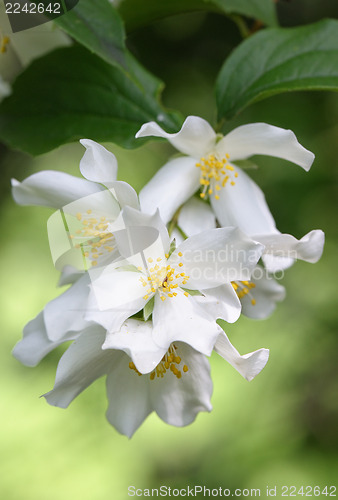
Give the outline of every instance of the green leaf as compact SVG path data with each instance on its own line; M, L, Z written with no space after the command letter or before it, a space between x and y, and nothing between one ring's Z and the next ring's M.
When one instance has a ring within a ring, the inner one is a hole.
M125 47L125 33L122 20L115 7L107 0L101 0L97 3L92 0L81 0L73 9L54 21L57 25L69 34L73 38L82 45L111 65L117 67L124 72L149 94L159 94L163 86L155 77L145 70ZM45 4L50 3L50 0L43 0ZM37 4L41 0L34 0Z
M155 294L146 304L143 310L143 315L144 321L147 321L152 313L154 308L154 306Z
M110 63L114 65L118 64L127 69L125 49L125 35L123 23L116 9L109 0L100 0L96 2L91 0L81 0L75 1L75 7L72 7L72 2L61 0L61 11L66 13L56 17L54 13L49 11L50 7L50 0L30 0L30 3L38 5L42 4L45 8L44 17L49 18L78 42Z
M113 66L118 67L122 72L126 72L127 76L132 80L143 90L144 94L158 98L164 86L161 82L144 68L142 66L125 47L125 33L122 20L116 9L109 0L101 0L97 3L92 0L81 0L74 8L65 15L59 18L54 22L81 44ZM44 0L46 3L50 0Z
M158 0L123 0L117 7L126 25L127 31L132 31L136 29L150 24L160 19L174 15L199 10L206 10L208 7L206 0L172 0L168 1Z
M133 31L138 28L149 24L155 21L170 16L195 11L210 11L229 14L235 13L258 19L268 25L277 25L275 7L273 0L172 0L168 1L154 0L123 0L117 8L126 24L127 30Z
M251 17L257 19L261 21L265 24L269 26L274 26L278 25L277 20L275 4L273 0L207 0L209 1L217 6L226 13L230 14L234 13L243 15L247 17Z
M249 105L253 103L278 93L301 90L338 90L338 20L324 20L312 25L301 27L284 29L280 28L267 29L256 34L243 42L231 55L221 69L216 84L216 95L218 107L219 119L231 118Z
M133 136L144 122L155 120L161 123L168 131L175 132L182 122L176 113L167 113L158 101L158 95L162 84L148 74L133 60L134 74L137 79L141 73L144 82L149 80L149 88L146 93L142 86L117 67L108 64L82 47L74 46L57 50L35 61L19 76L14 85L12 94L0 104L0 138L9 145L35 155L44 153L65 143L75 141L81 138L90 138L97 141L110 141L127 148L139 145Z
M55 23L70 35L77 41L109 63L113 65L120 65L127 71L128 67L124 40L125 36L123 24L121 19L116 10L108 0L101 0L97 1L89 0L80 0L78 4L70 11L66 14L55 20ZM47 3L51 0L43 0Z
M83 46L89 49L93 54L80 47L63 49L34 62L18 79L13 88L13 93L0 107L0 138L13 147L35 154L44 153L64 143L88 137L98 141L111 141L125 147L133 147L141 143L134 140L135 133L145 121L154 120L161 123L169 131L175 131L181 125L182 119L177 113L168 113L160 104L160 95L164 85L140 65L125 46L124 40L125 36L123 24L115 8L106 0L95 2L91 0L82 0L70 11L54 21Z

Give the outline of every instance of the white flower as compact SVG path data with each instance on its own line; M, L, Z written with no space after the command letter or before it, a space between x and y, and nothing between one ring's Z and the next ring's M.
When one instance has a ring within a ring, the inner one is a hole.
M154 342L165 349L174 341L188 342L195 349L209 356L221 329L216 323L216 319L221 317L229 322L237 321L241 309L240 302L230 283L235 280L248 280L264 248L234 228L223 228L206 231L187 239L169 255L170 247L168 233L158 214L146 215L126 206L121 213L129 237L120 239L118 232L114 232L120 254L126 257L124 261L111 264L102 269L91 269L89 273L92 281L90 300L86 319L100 324L110 331L117 331L125 320L146 307L147 303L153 299ZM215 293L222 297L214 316L206 313L196 300L196 292L206 295ZM144 226L158 228L159 237L150 244L142 241L142 231L136 231L142 220ZM140 245L140 249L129 250L136 244Z
M298 240L293 236L288 234L283 234L257 235L255 239L264 245L265 249L262 259L266 268L272 273L285 269L291 265L296 260L302 260L311 263L316 263L322 256L325 238L325 233L321 230L313 230L308 233Z
M55 406L66 408L74 398L96 379L107 374L107 394L109 402L107 413L107 419L118 431L130 437L152 411L156 411L160 418L171 425L182 426L190 424L195 418L198 412L212 410L210 399L212 391L209 364L205 357L182 343L175 344L184 365L189 366L188 371L179 378L169 370L164 377L155 377L151 380L150 375L144 376L139 375L131 360L122 350L110 349L103 350L102 346L105 340L105 330L98 326L94 326L80 336L67 350L59 362L54 389L45 395L47 402ZM146 343L145 347L138 343L144 353L148 347L147 342L151 329L151 324L130 320L124 327L131 331ZM177 366L174 359L169 365ZM164 355L165 351L159 358L159 363Z
M323 251L325 236L323 230L312 230L299 240L291 235L278 232L269 234L259 234L250 237L264 245L264 251L262 259L267 270L272 273L285 269L291 266L295 260L302 260L311 263L316 263L321 257ZM216 217L209 204L195 197L193 197L184 204L181 209L177 218L177 224L175 229L172 234L179 241L183 241L184 237L190 236L196 234L202 230L216 228Z
M80 163L80 171L86 179L78 178L62 172L50 171L43 171L32 175L21 183L13 179L13 196L16 202L23 205L42 205L56 208L73 207L77 209L81 205L84 213L77 214L81 220L85 220L95 214L95 210L105 210L106 220L115 221L119 214L122 206L128 204L138 208L138 202L136 193L127 183L116 181L117 163L115 156L100 145L90 140L82 140L81 143L86 147L86 151ZM42 312L24 328L23 338L15 347L13 352L14 356L26 365L34 366L49 352L62 342L76 338L91 322L85 319L86 305L88 300L90 279L88 273L83 273L66 265L63 269L60 285L73 284L68 290L47 304ZM102 237L97 237L100 243L105 242L104 251L111 261L111 248L106 239L108 234L104 233ZM95 248L92 244L90 258L95 264ZM60 238L60 233L56 233L56 239ZM73 240L67 239L68 244Z
M322 255L324 243L324 233L320 230L313 230L299 240L290 235L280 233L268 235L256 236L255 239L265 246L262 258L266 267L257 266L253 271L250 280L237 281L232 284L242 303L242 314L255 319L263 319L269 316L275 308L277 302L282 301L285 297L285 288L276 281L271 274L287 267L297 259L312 263L317 262ZM184 240L182 234L189 236L196 234L202 229L211 229L216 227L216 219L209 205L203 201L192 197L181 209L177 221L177 226L173 233L179 243ZM221 300L220 295L217 300Z
M208 195L218 219L222 225L239 227L247 234L268 234L276 231L275 225L262 193L256 185L240 168L231 163L257 154L270 155L291 161L309 170L314 158L313 154L302 147L297 141L293 132L263 123L255 123L238 127L224 137L219 137L204 119L189 115L178 133L168 134L155 122L145 123L135 137L155 136L166 138L174 147L187 156L173 160L163 167L140 193L141 206L152 212L155 207L159 207L162 218L167 222L172 216L177 208L181 205L201 186L202 190L201 196L204 198ZM168 195L161 201L160 193L165 188ZM157 190L157 200L155 200Z
M152 322L146 322L129 319L122 326L120 331L106 335L105 330L98 326L89 327L67 350L60 360L57 371L55 385L52 391L44 395L46 399L52 405L66 408L74 398L95 380L103 375L107 375L107 394L109 402L107 417L110 423L120 432L130 437L153 410L161 419L174 426L184 426L193 422L200 411L212 411L210 400L212 392L209 363L203 355L182 342L176 342L169 347L168 351L154 343L152 331ZM216 351L238 370L248 381L255 377L267 363L268 351L264 349L241 356L233 347L223 332L217 342Z
M265 246L262 258L267 270L272 273L285 269L291 266L295 260L302 260L311 263L316 263L321 257L323 251L325 236L323 230L312 230L299 240L291 235L287 234L276 233L267 235L256 235L251 237ZM186 237L196 234L202 230L211 229L217 227L216 218L210 206L203 201L193 197L184 204L179 212L176 226L172 234L180 243Z
M264 319L271 315L275 308L277 302L284 300L286 293L285 288L281 285L261 266L257 266L253 271L250 281L234 281L232 284L241 302L242 308L242 314L253 319Z
M158 207L165 222L170 220L178 208L188 200L200 187L201 191L200 196L204 199L209 198L213 210L221 226L239 227L245 234L260 242L260 236L280 235L266 202L263 192L249 176L234 163L238 160L242 160L256 154L275 156L292 162L309 171L315 155L300 145L292 131L261 123L248 124L238 127L224 137L218 136L206 121L198 117L189 116L178 133L169 134L153 121L143 125L135 137L156 136L167 138L174 147L187 156L172 160L162 167L140 193L141 210L152 212ZM278 261L273 256L265 260L265 265L272 271L290 266L293 260L283 255L283 259ZM312 240L317 237L317 249L323 241L322 231L311 235ZM195 220L192 224L198 225L199 217L195 208L191 213ZM312 261L317 261L321 252L317 252ZM302 258L299 247L297 258ZM268 243L274 245L274 239ZM295 250L294 243L291 250Z
M67 407L73 399L98 377L107 375L107 391L109 402L107 419L122 433L130 437L153 409L167 423L178 426L189 425L200 411L210 411L212 387L209 364L204 354L209 355L214 350L232 365L246 380L251 380L262 370L268 359L268 349L262 349L240 356L216 321L219 317L231 322L236 321L241 311L240 300L232 284L235 280L248 280L262 254L264 247L234 227L207 229L211 217L200 217L206 230L185 240L175 249L171 243L168 232L157 211L152 215L140 213L136 193L129 185L116 181L117 164L114 155L92 141L83 140L86 151L79 168L86 181L58 172L41 172L30 177L23 182L13 181L13 196L18 203L51 206L59 209L49 220L48 226L50 242L54 261L62 270L60 284L72 284L68 290L46 305L45 309L25 327L23 338L13 349L14 356L28 366L34 366L50 351L65 341L74 341L59 361L54 389L45 395L47 401L54 406ZM152 321L139 321L130 317L143 309L146 316L152 315ZM72 267L78 256L85 262L84 266Z
M89 139L83 139L79 142L87 149L80 162L80 171L85 180L62 172L54 171L42 171L30 176L22 182L12 179L12 192L14 200L21 205L37 205L60 209L73 202L108 189L114 189L118 196L118 200L122 205L127 204L136 208L138 207L138 202L136 193L127 183L120 181L116 181L117 173L117 161L115 155L107 150L101 145Z

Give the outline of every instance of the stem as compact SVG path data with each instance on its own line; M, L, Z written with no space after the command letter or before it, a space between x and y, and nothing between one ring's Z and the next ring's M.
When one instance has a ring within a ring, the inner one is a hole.
M181 210L183 206L182 204L176 211L171 220L169 224L168 231L170 237L174 229L177 224L179 215Z
M248 38L251 34L251 33L242 17L238 15L234 14L230 14L229 17L237 26L242 37L244 38Z
M216 124L215 129L215 131L216 133L220 133L222 128L223 128L224 123L225 125L226 120L227 119L223 118Z
M184 239L187 239L188 237L185 232L181 229L181 227L177 225L176 228L177 230L181 235Z
M60 2L61 2L64 13L65 15L67 12L67 8L64 0L60 0Z

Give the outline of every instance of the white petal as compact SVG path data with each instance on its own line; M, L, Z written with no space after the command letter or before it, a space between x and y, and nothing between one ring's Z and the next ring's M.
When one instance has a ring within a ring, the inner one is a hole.
M263 123L254 123L241 126L235 129L225 136L217 145L217 149L222 155L229 154L231 161L248 158L253 155L267 155L285 159L298 165L308 171L313 163L314 155L299 144L295 135L291 130L284 129Z
M89 292L89 278L87 273L80 278L66 291L55 299L51 301L45 306L44 313L44 318L47 334L49 339L55 342L59 341L67 334L71 332L79 332L85 328L90 324L84 318Z
M212 196L210 201L213 209L219 222L223 227L232 226L238 227L245 233L250 236L257 234L273 234L278 232L276 228L275 222L271 214L262 191L252 179L243 171L239 167L235 167L238 176L235 180L235 185L226 184L219 192L219 199L217 200Z
M128 206L132 207L139 210L139 203L136 191L127 183L123 181L116 181L109 184L110 186L110 190L118 201L121 207Z
M316 263L320 258L323 251L325 236L322 230L313 230L299 240L288 234L264 235L255 236L256 240L262 243L265 247L263 260L267 268L271 273L285 268L285 264L283 267L283 259L288 260L303 260L312 263ZM275 258L279 259L278 263Z
M153 326L151 321L146 322L133 319L128 319L122 326L119 332L107 333L106 339L103 345L102 349L116 349L123 350L132 360L140 373L149 373L156 367L166 352L166 348L160 348L152 339Z
M158 293L155 296L155 303L153 313L153 339L159 346L167 349L172 342L177 341L182 341L189 344L195 349L203 354L210 355L218 335L221 330L212 317L208 315L201 306L199 306L192 296L185 297L182 290L176 288L177 296L167 297L163 302Z
M85 197L103 190L104 188L98 185L62 172L52 171L42 171L28 177L21 183L15 179L12 179L12 192L14 200L21 205L40 205L55 208L61 208L75 200Z
M61 275L58 282L58 286L63 286L74 283L83 275L83 271L80 271L76 268L72 266L68 265L66 265L62 270Z
M260 266L257 266L252 275L251 281L256 287L249 289L249 293L245 295L241 298L242 308L242 314L253 319L264 319L271 315L275 308L277 303L285 299L285 288L277 282L267 273L265 269ZM252 300L255 302L253 306Z
M222 319L230 323L236 322L239 317L241 312L241 303L232 285L230 284L226 284L221 286L200 291L204 294L203 295L194 297L197 302L203 306L209 315L213 317L213 320Z
M129 368L129 358L125 355L120 353L121 356L118 362L113 367L107 378L107 394L109 402L109 406L106 415L109 422L121 433L128 436L130 438L145 419L152 411L152 408L149 395L149 376L144 375L140 376L133 370Z
M92 267L92 264L98 268L108 265L116 261L120 257L114 236L107 230L101 233L97 240L101 246L98 248L93 245L93 235L83 233L79 235L69 232L67 225L67 218L59 211L52 214L47 223L48 236L51 254L56 269L62 271L66 268L77 269L74 272L74 279L76 274L80 275ZM70 234L75 237L70 238ZM66 280L63 284L67 284Z
M193 116L189 116L184 122L180 131L172 134L166 133L156 122L150 122L143 125L136 135L136 138L150 136L162 137L167 139L177 150L194 158L198 159L206 154L213 149L216 139L216 134L207 121L199 117Z
M265 366L268 360L269 354L269 349L261 349L241 356L238 351L233 346L224 332L222 332L218 338L214 350L234 367L246 380L251 381Z
M98 309L89 309L85 315L85 319L90 323L96 323L100 325L110 332L114 332L119 331L122 325L128 318L132 316L139 311L142 307L139 302L131 302L128 307L101 311L97 308Z
M94 141L87 139L79 140L86 150L80 162L80 170L82 175L87 179L91 181L108 185L116 180L118 167L115 155L99 144Z
M125 226L125 228L114 232L114 236L116 244L116 249L120 257L116 262L112 262L112 265L121 269L132 266L140 271L145 272L145 267L154 267L147 265L147 258L150 262L154 259L160 258L162 261L165 260L165 252L162 240L158 230L150 226L135 226L133 227Z
M170 425L179 426L184 426L193 422L200 411L211 411L212 407L210 401L212 393L212 384L208 360L202 355L183 343L177 342L177 353L181 358L180 367L186 364L189 370L183 374L179 380L174 374L169 371L165 374L163 378L156 378L150 382L150 394L152 406L160 418Z
M172 254L167 263L185 273L189 278L185 286L187 289L198 290L213 288L223 284L237 279L241 279L245 280L250 278L251 272L259 259L263 251L263 246L249 238L237 228L227 227L228 228L211 229L193 236L184 241ZM179 267L180 262L184 265Z
M48 220L47 225L50 248L54 264L57 269L63 269L65 265L70 265L78 269L86 270L91 264L92 260L97 260L98 264L102 266L102 262L116 259L116 252L112 252L114 243L110 228L117 218L121 211L119 204L112 195L109 189L104 190L74 201L64 206L63 209L52 214ZM95 237L99 234L100 241L106 236L105 244L101 241L101 249L98 250L99 256L95 259L89 257L92 251L95 255L93 244L93 236ZM87 258L83 257L86 253Z
M31 367L35 366L40 362L42 358L59 345L68 340L71 340L77 336L77 334L73 334L65 335L62 339L57 342L54 342L49 339L47 335L42 312L26 325L23 331L23 338L15 346L12 352L13 356L25 365Z
M95 218L98 219L103 216L105 217L107 221L114 222L121 210L120 206L114 196L115 191L113 190L105 189L74 201L68 204L63 207L65 214L75 216L80 212L82 219L91 219ZM77 224L81 221L77 220Z
M75 397L87 387L95 380L108 372L120 358L121 353L114 351L103 351L102 347L105 337L105 332L102 328L95 325L84 332L74 341L61 358L57 368L55 383L53 390L43 395L49 404L63 408L67 407Z
M118 271L114 270L110 271L110 266L108 266L100 272L100 270L93 269L89 272L91 279L91 292L95 297L99 311L103 311L128 307L128 304L143 298L146 294L148 287L143 285L144 276L142 273L130 271ZM146 300L144 299L139 303L146 305Z
M100 292L103 296L99 299L102 300L102 304L98 303L96 294L92 290L89 295L85 317L86 321L101 324L108 332L115 332L119 331L123 323L130 317L142 309L145 305L146 301L143 297L132 300L127 288L125 298L127 302L124 305L120 303L121 304L114 308L114 303L105 298L105 291L103 288ZM108 286L108 293L109 291L109 280L104 284ZM118 295L118 291L115 286L115 293ZM115 284L115 280L112 280L112 285ZM104 310L102 306L108 306ZM140 274L135 272L129 274ZM114 276L112 272L110 276Z
M201 200L197 198L193 197L188 202L184 204L179 214L178 221L178 225L184 232L187 236L191 236L199 233L205 230L210 229L216 228L216 219L214 214L211 208L208 204Z
M154 255L155 258L165 254L169 251L170 243L168 232L166 227L157 210L150 215L139 211L129 207L125 207L122 212L121 217L125 227L130 229L128 236L129 247L133 247L132 250L127 251L120 248L120 253L125 257L145 250L153 244L157 240L159 232L162 247L159 251L159 255ZM156 232L149 230L155 228Z
M269 254L267 254L262 256L262 260L266 269L271 273L275 273L282 270L285 270L291 267L295 262L295 260L291 258L284 257L280 257Z
M199 189L200 169L195 168L196 161L189 157L181 157L170 161L163 166L142 189L139 194L140 203L142 211L148 213L152 213L158 208L162 219L166 224L171 220L177 209L191 197Z

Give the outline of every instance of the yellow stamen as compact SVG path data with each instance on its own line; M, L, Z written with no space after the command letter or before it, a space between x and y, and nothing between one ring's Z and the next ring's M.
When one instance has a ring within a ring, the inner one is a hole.
M141 275L139 279L143 286L148 286L144 299L147 300L150 293L156 293L158 290L161 300L163 301L168 297L173 298L178 295L175 289L186 284L190 277L184 273L186 272L177 272L177 269L169 265L165 266L159 266L157 263L154 267L147 270L148 276ZM143 271L141 265L137 269L142 272ZM183 263L179 263L179 267L183 265Z
M231 179L230 185L234 185L235 183L233 179L238 176L238 174L233 166L226 162L230 158L228 154L224 155L227 157L220 159L217 154L211 154L206 158L201 158L200 162L196 163L196 167L201 169L200 183L202 191L199 197L204 198L208 195L214 195L217 201L221 198L213 191L220 191L221 187L225 187L230 175Z
M156 376L158 378L163 378L165 374L169 371L175 376L179 379L182 377L182 373L177 367L181 362L181 357L177 355L177 347L171 343L168 350L159 363L156 367L149 375L150 380L154 380ZM129 361L129 368L135 371L138 375L142 375L138 370L135 365L133 361ZM184 374L188 371L188 367L185 363L182 369Z
M244 297L248 295L251 300L250 301L253 306L256 305L256 301L252 296L250 290L256 287L255 283L248 281L236 281L238 282L233 282L231 283L239 299L243 299Z

